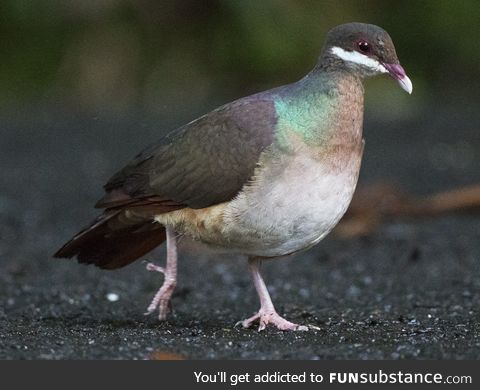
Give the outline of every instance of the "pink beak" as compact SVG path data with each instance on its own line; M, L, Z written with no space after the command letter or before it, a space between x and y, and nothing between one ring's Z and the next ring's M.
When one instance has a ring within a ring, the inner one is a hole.
M392 78L394 78L398 82L402 89L404 89L407 93L411 94L413 89L413 86L411 81L403 68L400 64L383 64L383 65L387 70Z

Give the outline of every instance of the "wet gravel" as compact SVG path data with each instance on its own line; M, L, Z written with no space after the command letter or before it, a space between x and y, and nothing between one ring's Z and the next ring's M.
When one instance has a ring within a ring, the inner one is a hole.
M234 328L235 322L252 314L257 308L257 299L247 273L245 259L188 253L180 258L179 286L173 300L174 314L167 323L158 323L154 317L142 315L154 292L161 282L159 275L146 272L141 261L113 273L63 260L51 259L51 253L95 215L92 205L101 194L101 186L113 171L155 137L156 126L135 116L116 121L62 114L33 112L3 115L0 127L0 265L0 359L146 359L170 353L186 358L213 359L476 359L480 358L480 214L449 215L422 220L389 221L369 237L341 240L332 236L313 249L290 258L264 264L264 275L278 310L292 320L317 327L307 332L284 333L271 329L261 332ZM480 133L478 116L461 116L457 113L442 111L408 121L385 124L368 118L366 126L367 147L361 180L364 184L384 178L400 183L406 190L425 193L479 182ZM162 263L163 254L161 250L148 257Z

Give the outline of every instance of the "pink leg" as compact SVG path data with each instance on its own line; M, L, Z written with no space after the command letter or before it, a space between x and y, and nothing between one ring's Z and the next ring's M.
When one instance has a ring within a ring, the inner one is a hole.
M259 326L258 330L261 331L265 329L268 324L272 324L281 330L299 330L304 331L308 330L308 327L299 325L288 321L278 314L275 309L266 286L260 273L261 260L252 256L249 260L249 267L256 290L260 300L261 307L257 314L245 320L238 323L247 328L251 326L253 322L259 320Z
M166 268L160 267L152 263L148 263L146 267L149 271L159 272L164 274L164 283L155 295L145 314L150 314L158 308L159 314L159 320L165 320L169 310L169 303L177 282L177 248L175 234L174 230L170 227L166 227L166 241L167 251Z

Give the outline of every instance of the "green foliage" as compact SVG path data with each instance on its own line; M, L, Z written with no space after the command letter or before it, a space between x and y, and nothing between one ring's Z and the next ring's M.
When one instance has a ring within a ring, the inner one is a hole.
M213 99L227 99L297 79L312 67L319 52L326 32L336 24L352 21L370 22L382 26L392 35L401 61L414 81L415 93L425 101L448 90L454 95L478 96L480 53L480 3L476 0L405 0L345 0L341 1L295 0L230 0L204 1L186 0L173 2L153 0L3 0L0 4L0 102L4 105L57 101L83 109L120 111L137 107L162 113L181 103L185 111ZM378 92L383 86L373 83Z

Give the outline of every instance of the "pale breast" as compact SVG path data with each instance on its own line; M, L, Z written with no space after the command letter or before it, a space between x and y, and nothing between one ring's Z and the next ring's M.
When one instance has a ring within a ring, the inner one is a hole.
M302 151L298 153L271 160L257 168L255 177L232 201L202 209L187 208L159 215L155 218L157 222L174 227L176 231L204 244L217 251L267 257L273 257L285 255L305 249L317 243L336 225L347 209L353 195L358 177L363 147L362 143L355 146L342 147L338 145L327 153L323 150L323 156L320 160L313 155Z
M238 197L227 205L224 212L224 233L232 247L236 247L243 253L260 256L281 256L307 248L318 242L334 227L345 212L351 200L357 182L360 165L361 153L353 153L341 163L342 169L336 169L324 160L318 160L302 153L281 161L280 166L274 164L260 171L253 184L240 193Z

